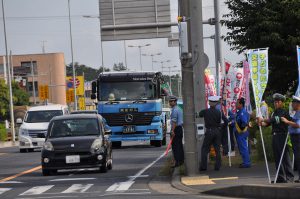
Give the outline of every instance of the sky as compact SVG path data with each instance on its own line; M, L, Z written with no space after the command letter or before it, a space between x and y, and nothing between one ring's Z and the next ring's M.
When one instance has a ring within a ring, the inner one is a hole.
M46 53L63 52L65 55L65 60L66 64L71 63L71 51L68 12L68 0L4 0L7 42L8 42L8 50L15 54L33 54L42 53L43 42ZM78 62L97 69L101 66L102 61L101 50L100 26L98 17L99 13L98 0L71 0L71 11L72 31L74 55L74 62ZM153 57L155 61L161 61L172 60L164 64L165 67L172 66L175 74L176 70L180 70L179 52L178 47L168 47L168 43L167 39L149 39L147 40L130 40L126 41L126 46L131 45L142 45L150 43L152 45L141 49L143 54L163 53L162 55ZM112 69L114 63L125 62L124 44L122 40L112 42L103 42L103 60L104 66ZM139 54L139 49L126 47L127 63L129 69L136 70L140 69ZM222 42L222 50L224 58L228 60L233 64L241 61L244 57L229 49L231 48L224 42ZM209 58L209 66L213 68L215 64L214 49L214 40L210 39L204 39L204 50ZM203 20L214 17L213 0L203 0ZM0 26L0 56L5 54L4 36L2 12L1 9ZM177 0L171 0L171 21L176 21L177 13ZM151 58L143 56L142 59L143 70L151 70L152 65ZM214 34L214 26L204 25L204 36L210 36ZM226 14L228 10L222 0L221 1L221 15ZM161 63L154 63L154 69L161 70ZM226 28L222 26L222 34L226 33ZM82 17L87 15L92 17L90 18ZM175 32L177 28L172 28Z

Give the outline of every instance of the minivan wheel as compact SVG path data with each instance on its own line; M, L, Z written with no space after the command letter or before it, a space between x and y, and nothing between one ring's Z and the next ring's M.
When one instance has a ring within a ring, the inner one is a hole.
M106 173L108 169L108 167L106 163L101 166L100 167L100 172L102 173Z

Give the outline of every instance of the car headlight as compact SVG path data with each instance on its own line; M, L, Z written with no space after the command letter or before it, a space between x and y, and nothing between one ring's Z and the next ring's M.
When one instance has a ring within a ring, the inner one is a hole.
M28 136L29 134L27 129L22 129L22 127L19 131L19 134L22 135Z
M54 148L51 142L47 141L44 143L43 149L50 151L54 151Z
M95 153L100 151L103 150L102 147L102 139L98 139L100 138L96 139L95 139L91 146L91 150L90 148L91 153Z

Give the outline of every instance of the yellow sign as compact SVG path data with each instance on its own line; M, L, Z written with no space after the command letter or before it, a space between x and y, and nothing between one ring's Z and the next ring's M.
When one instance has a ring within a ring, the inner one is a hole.
M84 97L80 97L78 98L79 106L79 110L86 110L85 105L85 98Z
M76 95L82 95L83 97L84 93L84 76L78 76L75 78L76 86ZM66 85L68 90L69 90L74 88L73 83L73 77L71 76L67 76L66 79Z
M44 100L49 99L49 90L48 85L40 85L39 88L39 98L40 100Z
M69 103L74 102L74 93L73 89L68 89L70 90L66 90L66 102Z

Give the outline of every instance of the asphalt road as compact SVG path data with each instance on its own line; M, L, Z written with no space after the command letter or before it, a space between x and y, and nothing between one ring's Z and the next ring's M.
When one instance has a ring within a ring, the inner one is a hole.
M105 173L100 173L95 170L83 170L61 171L56 176L42 176L40 165L40 151L28 153L19 153L18 147L4 148L0 149L0 199L6 199L10 198L25 199L69 198L120 198L124 199L129 198L175 198L217 198L213 196L190 195L175 189L170 186L168 178L158 177L158 172L163 165L166 159L163 155L165 147L158 148L152 147L147 143L143 142L131 142L126 144L120 149L113 149L113 169Z

